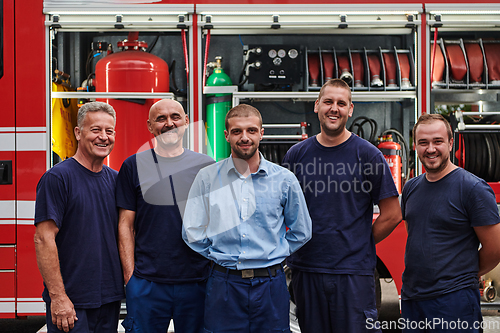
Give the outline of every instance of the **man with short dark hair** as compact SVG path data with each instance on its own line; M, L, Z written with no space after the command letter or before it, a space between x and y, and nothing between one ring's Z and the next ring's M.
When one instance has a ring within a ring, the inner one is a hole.
M190 191L185 213L183 235L185 241L192 249L215 262L208 281L205 317L205 330L211 332L260 332L289 332L289 298L282 263L287 256L294 252L311 238L311 222L302 192L295 176L288 170L265 160L258 150L264 132L260 112L250 105L240 104L229 111L226 117L225 136L231 147L231 157L201 170L196 178Z
M45 173L38 183L35 213L35 222L36 226L35 243L37 261L45 286L43 298L46 303L47 332L89 332L116 333L119 316L120 300L124 298L122 277L117 242L118 217L114 195L117 172L104 165L104 160L113 148L115 140L115 112L110 105L100 102L92 102L83 105L78 111L78 125L74 130L78 145L76 153L73 157L59 163Z
M333 79L324 84L315 103L314 111L318 114L321 130L319 134L293 146L284 157L283 164L295 173L303 189L313 223L313 239L286 260L292 271L292 283L298 321L303 333L326 333L330 332L355 333L367 331L367 323L376 321L377 315L375 296L374 274L376 262L375 244L388 236L401 220L401 214L397 192L388 166L381 152L372 144L348 131L345 126L353 111L350 88L343 80ZM378 204L381 213L373 223L373 204Z
M438 114L424 114L418 120L413 129L413 138L417 154L425 169L425 173L408 181L405 185L402 195L402 209L408 232L402 290L402 317L408 322L432 322L432 332L448 332L447 325L455 325L462 321L462 332L480 332L482 319L478 286L478 278L493 269L500 262L500 219L494 193L489 185L483 180L452 163L450 157L453 147L453 134L448 121ZM405 332L422 332L425 330L413 330L407 326Z
M148 129L155 137L155 148L131 156L125 160L118 175L116 196L119 209L119 244L127 297L127 317L122 324L129 332L166 332L172 318L176 332L189 333L201 333L203 329L205 286L209 270L209 261L190 249L181 238L182 216L190 187L195 177L200 169L214 162L211 157L183 148L183 136L189 123L189 119L180 103L170 99L165 99L155 103L151 108L147 122Z

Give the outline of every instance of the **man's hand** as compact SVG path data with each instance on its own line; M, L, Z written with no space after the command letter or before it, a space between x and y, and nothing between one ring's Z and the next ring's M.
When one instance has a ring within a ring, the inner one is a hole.
M127 285L133 274L133 271L127 274L124 271L124 284Z
M62 330L65 332L69 332L69 330L74 328L74 324L78 319L75 312L73 304L66 294L61 296L51 296L51 311L52 323L57 326L58 330Z
M119 207L118 241L119 243L119 253L122 266L124 280L125 286L129 281L134 271L135 259L134 255L135 245L135 230L134 225L136 212L120 208Z
M59 230L53 220L49 220L37 223L34 239L38 266L50 296L51 300L51 313L53 325L57 325L58 329L67 332L74 327L74 323L77 319L73 304L66 294L60 270L58 251L55 238Z
M380 214L373 224L372 229L374 240L376 244L386 238L396 227L400 223L402 219L402 215L400 206L399 201L397 196L393 196L380 200L378 205L380 210Z
M499 224L489 225L484 226L474 227L474 230L481 244L481 247L479 251L479 271L478 273L479 277L487 273L497 266L500 260L500 244L498 241L500 238L500 222Z

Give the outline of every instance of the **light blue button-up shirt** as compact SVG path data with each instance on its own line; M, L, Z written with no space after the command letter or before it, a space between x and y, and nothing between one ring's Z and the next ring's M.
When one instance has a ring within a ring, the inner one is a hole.
M258 170L245 178L235 168L232 157L206 167L199 172L191 188L184 215L183 239L192 249L222 266L238 270L262 268L281 263L288 256L297 250L311 238L312 224L303 194L296 177L287 169L267 161L260 155L261 160Z

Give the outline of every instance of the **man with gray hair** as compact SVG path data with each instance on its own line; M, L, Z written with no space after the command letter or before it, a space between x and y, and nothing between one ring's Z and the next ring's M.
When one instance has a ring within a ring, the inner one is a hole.
M117 172L104 165L104 161L114 147L116 118L114 109L110 105L100 102L91 102L82 106L78 113L78 124L74 131L79 146L74 156L54 166L42 176L37 186L37 192L35 214L35 245L38 266L44 281L43 298L46 304L47 332L87 332L116 333L119 318L120 300L124 298L123 282L118 251L117 239L118 217L115 200L115 183Z

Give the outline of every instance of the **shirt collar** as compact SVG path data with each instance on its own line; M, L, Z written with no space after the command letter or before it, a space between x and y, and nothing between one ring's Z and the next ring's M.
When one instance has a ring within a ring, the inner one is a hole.
M269 164L270 162L265 159L260 151L259 150L260 160L259 167L257 171L251 175L258 174L263 174L268 175L269 173ZM228 174L230 170L234 170L236 174L240 175L235 166L233 161L232 154L231 154L229 158L227 160L227 172Z

